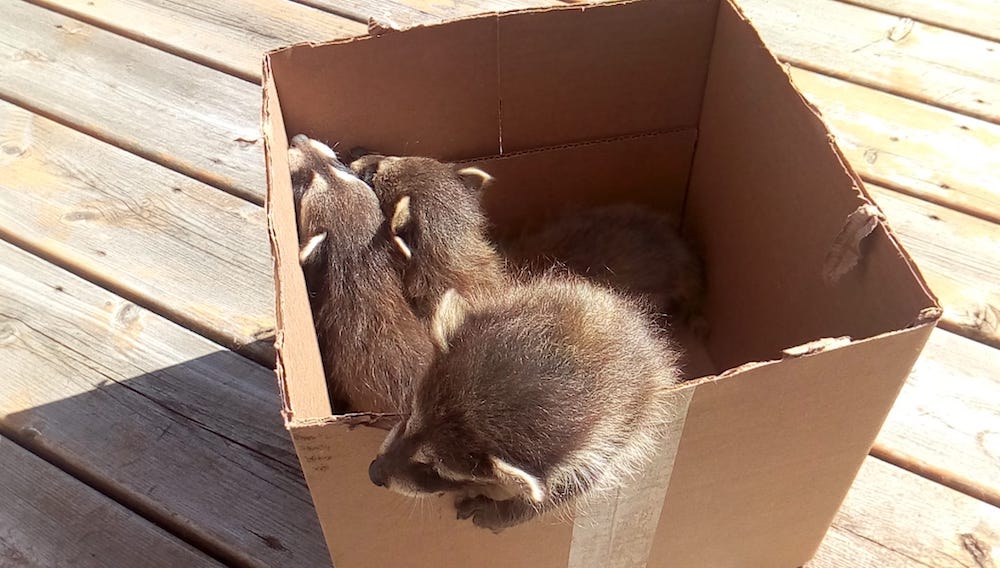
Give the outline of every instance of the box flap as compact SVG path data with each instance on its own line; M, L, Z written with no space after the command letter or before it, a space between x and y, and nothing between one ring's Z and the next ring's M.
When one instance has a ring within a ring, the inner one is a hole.
M714 0L649 0L640 2L587 5L561 10L533 11L500 15L498 62L504 152L639 133L694 127L698 121L718 1Z
M765 48L758 35L731 4L725 3L719 14L684 226L695 234L709 266L708 317L712 324L709 348L714 360L724 368L776 357L780 350L822 337L848 336L861 339L908 326L918 318L922 309L937 305L881 222L859 243L860 262L833 283L824 279L827 258L853 213L868 203L850 169L829 139L825 125L792 85L786 72Z
M421 27L317 45L303 44L269 53L276 89L281 98L285 124L290 134L303 133L335 145L364 146L387 154L431 156L447 160L499 154L499 114L496 60L497 18L495 14L429 27Z
M706 566L801 566L814 554L934 326L933 322L879 337L767 363L751 365L698 385L689 409L656 540L648 567L699 568Z
M264 57L262 125L268 186L265 205L274 271L276 325L277 333L275 340L276 370L282 396L286 423L296 416L304 418L329 416L331 410L303 274L298 262L298 235L287 156L288 144L281 108L274 85L269 58ZM289 385L288 368L294 369L294 386Z

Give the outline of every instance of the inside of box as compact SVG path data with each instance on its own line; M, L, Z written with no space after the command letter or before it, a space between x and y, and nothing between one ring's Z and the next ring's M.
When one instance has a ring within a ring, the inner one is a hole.
M475 163L497 178L485 195L485 207L501 239L564 208L631 201L675 214L700 250L708 269L707 315L711 329L697 373L716 373L748 362L778 358L783 349L825 337L863 338L909 326L933 302L887 232L880 227L862 242L860 265L833 285L823 280L823 262L849 214L865 201L829 140L823 125L790 84L787 76L733 6L701 0L644 0L638 2L494 15L321 46L297 46L269 56L287 135L304 133L347 149L359 145L387 153Z

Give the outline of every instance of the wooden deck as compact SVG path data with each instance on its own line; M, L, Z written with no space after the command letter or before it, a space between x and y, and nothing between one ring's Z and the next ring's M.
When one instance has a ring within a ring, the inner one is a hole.
M271 268L263 213L264 169L259 129L260 51L298 41L322 40L362 33L369 15L403 24L556 0L0 0L0 370L0 566L329 566L329 559L294 452L280 421L269 339L273 331ZM947 310L905 388L811 567L997 567L1000 561L1000 2L992 0L743 0L741 4L807 96L821 109L845 150Z

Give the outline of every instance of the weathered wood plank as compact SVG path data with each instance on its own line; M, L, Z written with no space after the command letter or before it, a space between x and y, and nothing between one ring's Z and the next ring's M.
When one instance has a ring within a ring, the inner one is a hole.
M994 122L1000 121L1000 52L994 42L832 0L741 0L740 5L770 47L783 59L795 65Z
M16 445L8 439L0 437L0 504L0 565L10 568L51 568L67 566L101 568L111 566L185 567L220 566L217 562L68 475Z
M940 471L939 478L955 477L978 489L980 494L1000 495L1000 369L1000 351L938 328L933 332L921 357L911 373L877 439L876 444L930 465Z
M1000 509L991 506L872 458L868 457L815 558L807 564L808 568L993 568L1000 545Z
M885 213L889 224L917 264L932 290L938 297L945 311L940 327L1000 349L1000 233L1000 225L868 183L868 190Z
M382 22L402 26L432 23L437 21L489 12L520 9L548 5L559 5L559 0L394 0L390 1L378 0L294 0L304 4L335 13L347 15L363 21L373 18Z
M1000 222L1000 151L1000 126L833 78L799 69L792 69L792 78L808 99L819 108L852 165L864 179L996 222Z
M269 343L256 341L269 336L274 328L272 274L265 219L262 208L0 100L0 236L36 252L183 325L270 366L274 353Z
M1000 4L994 0L949 0L945 2L938 0L839 0L846 3L870 8L905 17L946 28L1000 42Z
M330 564L316 517L290 441L279 417L280 401L271 371L8 244L0 242L0 354L4 361L4 388L0 389L0 424L5 434L133 509L228 562L254 566L324 566Z
M259 134L260 92L253 84L56 13L16 0L0 0L0 91L1 98L33 110L175 170L261 204L264 195L263 154Z
M308 41L322 41L366 33L367 27L361 23L285 0L200 0L196 2L179 2L168 0L28 0L37 4L250 81L260 82L262 52L292 43Z

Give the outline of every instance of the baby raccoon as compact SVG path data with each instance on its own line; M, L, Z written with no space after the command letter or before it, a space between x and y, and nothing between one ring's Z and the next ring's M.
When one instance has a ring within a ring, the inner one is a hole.
M428 319L444 292L451 288L466 296L505 283L505 273L502 259L487 238L487 222L480 205L480 190L493 179L478 168L457 169L452 165L421 157L387 157L373 154L361 157L351 164L351 169L372 186L388 221L392 238L400 253L408 262L403 271L404 292L413 304L418 316Z
M633 204L621 204L566 212L536 232L524 235L510 245L507 251L512 263L534 273L547 270L556 262L571 271L602 284L646 300L654 311L670 320L689 324L702 334L708 328L700 314L704 290L704 274L701 262L677 231L668 216Z
M578 278L545 276L503 288L467 300L454 291L446 292L433 317L431 331L438 355L425 376L417 384L409 418L392 429L368 472L373 483L407 495L454 492L459 519L471 518L476 525L498 531L598 492L615 487L635 476L651 459L674 416L671 389L680 379L675 349L632 302L615 293Z
M374 193L339 160L333 150L319 142L298 134L292 139L289 155L294 194L296 198L301 249L300 259L307 282L316 330L334 412L361 411L396 413L408 409L412 380L423 374L434 353L426 326L417 318L403 293L399 262L392 249L387 226Z

